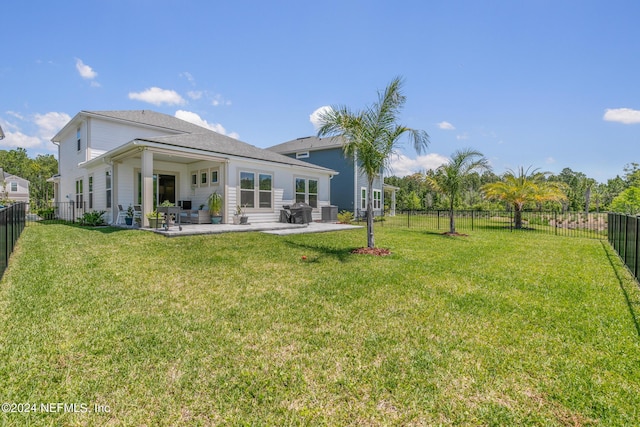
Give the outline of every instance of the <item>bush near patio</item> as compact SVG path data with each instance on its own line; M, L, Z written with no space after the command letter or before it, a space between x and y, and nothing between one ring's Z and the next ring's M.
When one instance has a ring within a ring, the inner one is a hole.
M370 425L635 425L640 404L640 342L637 318L640 292L609 246L599 240L528 234L479 231L464 239L417 231L379 228L376 233L380 245L391 249L392 256L382 257L349 254L362 243L366 230L282 237L256 233L227 234L169 239L150 233L109 228L92 229L54 224L27 227L0 285L0 381L3 401L84 403L109 406L109 413L1 413L3 425Z

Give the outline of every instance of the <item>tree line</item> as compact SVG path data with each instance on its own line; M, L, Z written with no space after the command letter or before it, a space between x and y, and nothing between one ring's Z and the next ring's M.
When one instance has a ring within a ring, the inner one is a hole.
M565 197L560 200L546 201L542 203L530 202L525 204L524 209L536 209L581 212L600 212L613 211L633 214L640 213L640 164L631 163L624 166L623 173L604 183L598 182L584 173L567 168L556 174L542 172L538 179L544 182L559 184ZM457 210L511 210L510 204L500 200L489 198L482 190L488 184L504 181L509 172L499 176L488 168L481 170L473 170L461 177L457 193L453 198L448 194L440 190L434 182L443 169L435 168L402 177L395 176L385 177L384 182L400 188L396 194L396 208L402 210L426 210L433 209L448 210L452 207ZM385 203L390 203L387 197Z
M58 173L58 162L54 155L37 155L35 159L29 158L26 149L22 148L8 150L0 150L0 167L7 173L18 176L30 181L29 190L31 200L49 200L53 198L53 183L47 181L47 179Z

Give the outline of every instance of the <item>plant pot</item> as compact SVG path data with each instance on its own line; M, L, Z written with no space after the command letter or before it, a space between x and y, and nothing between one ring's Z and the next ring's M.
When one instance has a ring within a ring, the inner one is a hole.
M239 225L240 223L240 216L238 215L234 215L233 218L233 224L235 225Z
M240 219L240 224L246 224L244 225L248 224L248 217L246 216L241 216Z
M222 216L211 216L211 220L212 224L220 224L222 220Z
M133 218L131 217L126 217L125 219L125 223L127 226L131 226L133 223Z
M163 219L161 218L155 219L157 218L148 218L150 228L160 228L162 227Z

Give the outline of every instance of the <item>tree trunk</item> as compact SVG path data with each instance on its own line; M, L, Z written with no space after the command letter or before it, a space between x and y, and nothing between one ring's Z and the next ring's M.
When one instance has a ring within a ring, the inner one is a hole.
M367 203L367 244L370 249L375 247L374 237L373 220L373 179L370 177L368 180Z
M589 212L590 203L591 195L591 186L589 186L586 191L585 194L585 214L588 214Z
M455 231L454 211L453 196L451 199L450 205L449 218L450 216L449 227L449 232L454 235Z
M522 208L518 206L514 206L514 216L515 228L517 229L521 229L522 227Z

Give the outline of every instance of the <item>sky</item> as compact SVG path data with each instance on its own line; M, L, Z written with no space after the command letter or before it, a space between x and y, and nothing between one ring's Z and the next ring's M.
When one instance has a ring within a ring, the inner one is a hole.
M457 150L470 147L483 153L497 174L523 166L558 173L566 167L602 182L623 174L624 165L640 161L640 3L636 0L428 0L326 0L319 3L301 0L172 0L66 0L61 2L24 0L3 2L0 51L0 124L6 136L0 143L0 149L26 148L30 156L58 153L50 138L81 110L152 110L182 118L262 148L316 133L314 113L325 107L344 105L356 111L368 107L397 75L403 78L406 102L398 123L428 132L431 141L426 151L418 155L407 141L401 145L389 173L402 176L439 166Z

